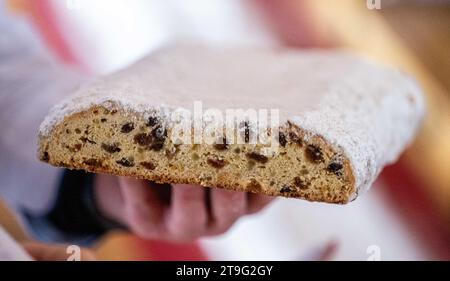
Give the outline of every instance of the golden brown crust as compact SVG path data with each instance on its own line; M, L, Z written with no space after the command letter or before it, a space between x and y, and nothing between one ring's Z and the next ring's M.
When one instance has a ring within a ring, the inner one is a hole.
M338 148L334 148L321 136L309 134L297 126L288 122L279 130L287 139L285 146L280 146L280 153L272 157L261 157L258 145L243 144L239 145L235 144L225 148L208 145L186 145L176 146L167 138L161 143L145 143L146 139L140 140L138 134L149 134L152 127L145 126L146 120L140 114L125 112L118 108L93 107L89 110L68 116L54 128L50 136L40 136L39 159L52 165L93 172L135 177L161 183L194 184L240 191L245 191L273 196L291 197L323 202L344 204L351 200L355 190L355 180L349 159ZM133 123L133 130L127 132L132 126L127 123Z

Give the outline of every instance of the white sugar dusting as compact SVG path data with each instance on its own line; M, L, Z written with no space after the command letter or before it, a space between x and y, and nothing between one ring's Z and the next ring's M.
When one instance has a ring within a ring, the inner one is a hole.
M384 166L394 162L405 147L413 138L418 129L425 112L424 100L420 89L412 79L397 71L379 68L374 66L366 66L364 72L356 72L330 89L330 93L318 106L316 110L300 113L291 120L301 127L322 136L336 147L341 147L352 163L356 179L357 192L364 192L369 188Z
M40 127L40 135L44 137L50 135L53 128L66 117L98 105L110 107L114 104L129 112L148 114L156 112L168 118L170 112L179 107L191 109L194 101L202 101L205 108L210 107L221 109L233 108L279 109L281 122L291 121L311 133L320 135L349 158L356 178L357 194L368 189L384 166L396 160L399 155L414 136L424 115L425 107L421 90L411 78L401 72L380 66L345 53L333 51L297 51L286 49L281 50L223 49L194 46L183 46L163 49L147 57L130 67L85 86L53 108Z

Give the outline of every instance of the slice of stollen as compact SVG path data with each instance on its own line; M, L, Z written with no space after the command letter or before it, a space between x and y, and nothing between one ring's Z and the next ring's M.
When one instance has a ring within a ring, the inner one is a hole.
M85 86L54 108L41 125L39 136L39 159L53 165L75 169L141 178L163 183L186 183L279 196L294 197L333 203L347 203L368 188L385 165L393 162L412 139L420 124L425 108L421 90L411 78L400 72L339 51L235 48L216 48L200 46L177 46L159 50L129 67Z

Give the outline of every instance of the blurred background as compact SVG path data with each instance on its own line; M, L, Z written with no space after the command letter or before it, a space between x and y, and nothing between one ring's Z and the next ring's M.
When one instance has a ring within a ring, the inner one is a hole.
M92 76L106 74L125 66L165 44L182 41L203 41L211 44L288 46L302 48L342 48L394 66L412 74L420 81L427 95L428 114L418 138L395 165L387 167L369 192L347 206L337 206L290 199L279 199L261 213L241 219L231 230L222 236L202 239L194 243L182 244L144 240L123 232L107 234L95 247L99 258L113 260L311 260L320 259L343 260L366 260L377 251L383 260L450 259L450 78L450 1L443 1L287 0L163 0L8 0L8 11L27 22L59 60Z

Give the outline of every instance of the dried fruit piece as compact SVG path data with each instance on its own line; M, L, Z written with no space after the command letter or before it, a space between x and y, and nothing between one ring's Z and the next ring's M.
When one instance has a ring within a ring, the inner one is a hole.
M80 140L84 143L96 144L96 142L88 138L83 136L84 137L80 137Z
M152 127L159 123L158 118L159 117L156 117L152 116L148 118L146 124L148 127Z
M101 145L102 149L108 152L109 153L116 153L121 151L121 150L118 143L109 144L103 143Z
M327 171L331 172L337 175L342 175L343 164L339 162L331 162L327 167Z
M261 163L267 163L269 159L265 156L255 152L250 152L245 155L250 159L254 160Z
M42 156L41 159L41 160L45 162L49 162L50 158L49 153L46 151L45 151Z
M107 121L107 119L106 118L102 118L99 120L103 123Z
M134 136L134 142L142 146L147 146L147 149L157 151L161 150L164 146L164 144L167 134L166 130L160 127L156 127L150 134L142 133L140 133Z
M134 130L135 127L133 122L127 122L129 123L125 123L121 128L121 133L128 133Z
M161 150L164 146L165 141L167 137L167 130L163 127L160 124L151 131L151 135L152 135L154 139L152 144L150 145L149 149L152 150L157 151Z
M287 193L292 192L295 190L289 186L284 186L280 189L280 193Z
M228 164L227 161L219 159L208 158L207 161L208 164L214 167L219 169L224 167L224 166Z
M134 136L134 142L142 146L146 146L151 144L152 142L152 136L145 133L139 133Z
M116 161L116 163L125 167L133 167L135 165L134 162L133 158L121 158L120 160Z
M289 132L289 138L291 141L292 142L298 144L299 146L303 146L303 142L301 138L297 134L293 132Z
M303 180L299 177L295 177L294 180L294 185L301 189L307 189L308 187L308 183Z
M160 151L164 146L164 142L158 141L153 143L147 148L150 150L156 151Z
M229 146L227 143L227 141L225 137L223 137L221 143L216 143L212 146L217 150L221 150L219 151L227 150Z
M226 150L228 149L228 145L226 144L214 144L214 148L217 150L221 151Z
M323 156L321 151L320 148L317 147L313 145L308 145L305 150L305 152L307 159L311 161L311 162L318 163L323 161Z
M141 162L140 165L145 168L149 170L154 170L156 168L155 164L149 161L144 161L146 162Z
M283 147L285 147L287 143L286 137L284 133L280 132L279 135L279 144Z
M87 165L95 167L102 166L102 161L99 160L94 158L90 158L83 161L83 163Z

